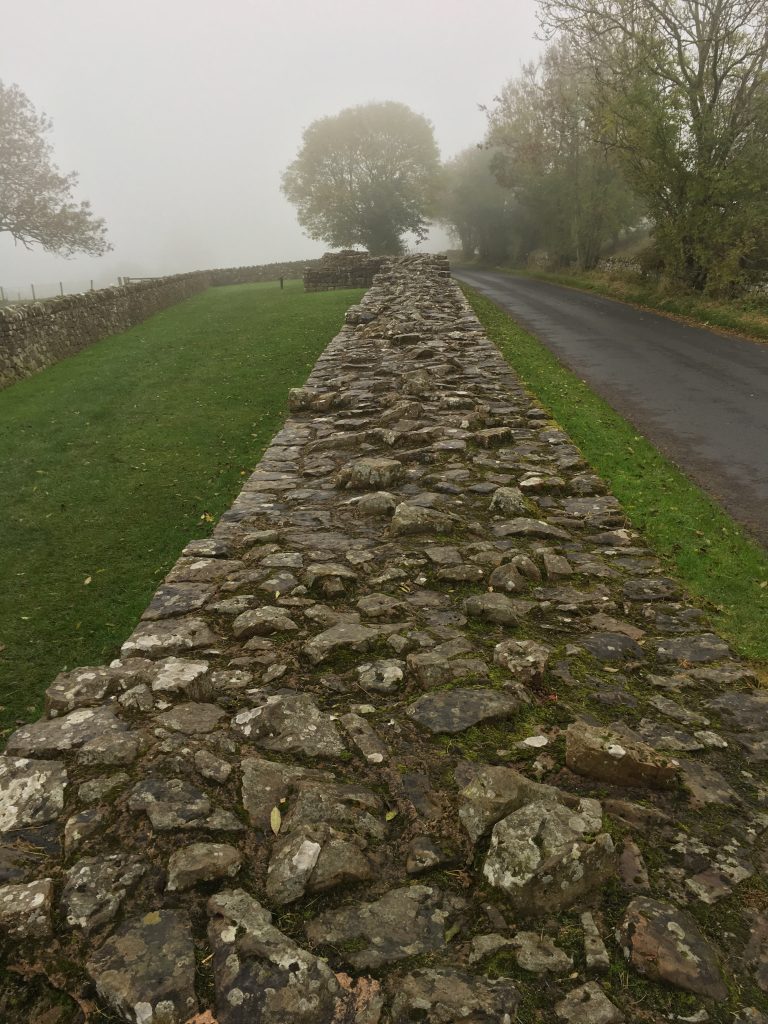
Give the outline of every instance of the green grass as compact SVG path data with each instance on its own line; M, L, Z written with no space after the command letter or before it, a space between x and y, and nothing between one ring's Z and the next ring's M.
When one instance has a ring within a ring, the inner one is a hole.
M122 335L112 337L0 393L0 681L1 729L38 716L42 691L61 669L109 661L132 629L156 587L189 539L209 534L212 521L227 509L285 416L288 388L302 384L324 346L340 328L344 311L363 294L359 290L304 294L300 282L289 282L283 292L274 284L214 288L158 315Z
M561 363L534 337L523 330L493 303L467 288L463 289L487 332L528 388L562 426L623 505L633 526L642 532L661 557L669 572L678 577L711 611L714 626L739 654L768 663L768 554L691 481Z
M558 273L502 268L495 268L514 275L520 275L593 292L678 318L697 325L742 334L757 340L768 341L768 299L755 297L721 301L678 290L671 292L657 285L643 281L637 276L594 271L577 273Z

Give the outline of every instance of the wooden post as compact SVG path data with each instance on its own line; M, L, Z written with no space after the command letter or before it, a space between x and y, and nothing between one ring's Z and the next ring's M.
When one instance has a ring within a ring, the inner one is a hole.
M36 296L34 284L31 284L31 289L33 301L36 301Z
M93 291L94 291L94 286L93 279L91 279L90 282L90 290Z
M4 289L1 285L0 288L0 300L5 303L5 294Z
M280 284L280 289L283 290L284 286L284 279L282 276L279 278Z
M63 298L64 294L63 283L61 281L59 282L60 290L60 294Z

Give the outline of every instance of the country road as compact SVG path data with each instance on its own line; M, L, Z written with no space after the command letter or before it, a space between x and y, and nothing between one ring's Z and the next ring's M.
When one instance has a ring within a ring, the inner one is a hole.
M556 357L589 385L764 544L768 547L768 345L692 326L609 299L533 279L494 272L459 269L453 274L508 312L512 318L538 337Z

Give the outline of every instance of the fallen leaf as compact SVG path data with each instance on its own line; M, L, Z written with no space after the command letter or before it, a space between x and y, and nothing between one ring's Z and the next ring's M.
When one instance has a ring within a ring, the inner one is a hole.
M88 576L84 579L83 584L85 585L89 585L92 581L92 576Z
M385 819L386 821L390 821L397 817L399 811L395 810L391 810L386 812Z
M204 1012L196 1015L186 1021L185 1024L219 1024L209 1009Z
M282 820L282 816L279 809L276 805L272 810L270 816L270 825L274 834L277 835L280 831Z

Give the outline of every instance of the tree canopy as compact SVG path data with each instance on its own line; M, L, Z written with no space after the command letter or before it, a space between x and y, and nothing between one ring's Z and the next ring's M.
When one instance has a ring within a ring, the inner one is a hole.
M614 157L600 139L600 129L592 115L593 86L584 72L575 62L571 45L562 37L548 47L539 61L525 65L520 75L506 84L488 112L487 144L496 149L490 164L500 184L512 190L525 216L531 247L546 250L552 261L588 269L595 265L603 248L616 239L622 230L635 225L641 214Z
M401 103L383 102L348 108L336 115L316 120L304 131L301 151L282 176L282 191L297 209L299 222L309 236L335 247L363 246L373 253L389 254L402 251L404 234L411 232L419 239L425 238L428 218L433 203L439 167L439 156L430 122Z
M565 35L592 83L592 118L608 147L616 154L634 190L642 200L652 223L657 248L668 276L691 288L731 292L768 266L768 194L764 156L768 150L768 5L765 0L539 0L542 23L548 30Z
M18 241L28 247L36 244L53 253L64 255L82 252L92 255L101 255L109 249L104 221L93 216L89 202L77 202L72 194L78 180L76 173L62 174L53 162L52 148L46 137L52 124L45 115L37 113L27 96L15 85L6 86L0 80L0 231L9 233Z

